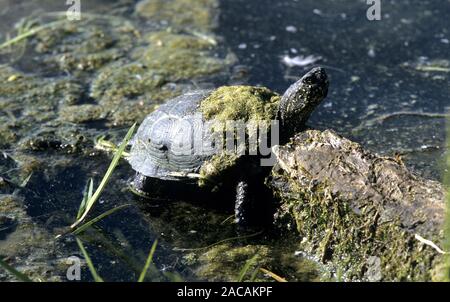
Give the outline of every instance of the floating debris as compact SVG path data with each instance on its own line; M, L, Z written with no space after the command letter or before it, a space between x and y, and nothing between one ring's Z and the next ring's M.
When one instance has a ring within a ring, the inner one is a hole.
M286 27L286 31L292 33L296 33L298 31L296 27L291 25Z
M310 55L306 56L298 55L300 56L291 57L288 55L286 55L282 57L282 63L289 67L304 67L313 64L322 59L322 57L318 56Z
M410 68L414 69L418 71L427 72L450 72L450 61L445 59L431 59L431 60L427 57L423 56L418 58L415 62L406 62L402 64L402 67Z

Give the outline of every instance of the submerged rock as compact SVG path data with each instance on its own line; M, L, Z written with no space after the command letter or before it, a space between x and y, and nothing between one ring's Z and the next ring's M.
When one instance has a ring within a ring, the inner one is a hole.
M269 183L281 200L280 206L276 216L278 225L296 230L301 237L302 249L318 256L324 263L330 263L338 270L344 272L344 278L348 280L394 281L422 281L431 280L433 276L433 268L441 259L435 250L414 238L416 234L440 244L444 210L444 190L438 182L423 179L410 173L399 158L381 157L366 151L359 145L330 131L309 130L294 137L291 142L274 150L278 160Z
M43 228L33 221L23 208L22 200L14 195L0 194L0 213L9 213L5 221L4 216L0 216L0 257L21 272L25 274L33 281L61 281L64 270L60 270L53 266L56 262L47 260L50 258L54 259L58 257L56 250L57 243L55 243L53 237ZM0 270L0 281L10 281L15 280L12 277Z

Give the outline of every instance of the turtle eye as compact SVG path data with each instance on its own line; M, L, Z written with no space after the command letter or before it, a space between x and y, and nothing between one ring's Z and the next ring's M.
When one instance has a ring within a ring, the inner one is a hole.
M313 76L309 76L305 78L304 79L304 83L308 84L312 84L314 83L314 79Z

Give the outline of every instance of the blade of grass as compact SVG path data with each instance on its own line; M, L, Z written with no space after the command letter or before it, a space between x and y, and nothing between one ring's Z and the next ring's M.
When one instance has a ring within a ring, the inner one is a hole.
M242 282L245 276L250 268L254 263L256 261L256 257L258 256L255 255L245 263L244 267L241 269L237 282Z
M98 274L89 256L82 243L80 239L76 238L77 243L81 251L82 252L87 264L92 276L96 282L103 282L103 280Z
M253 272L249 280L251 282L255 282L257 276L260 271L260 267L258 266Z
M20 185L21 188L25 188L31 178L33 174L34 173L30 173L22 182Z
M1 259L0 260L0 266L13 275L19 280L25 282L32 282L28 277L11 266L5 262Z
M121 261L129 267L138 277L142 270L142 263L135 258L135 255L132 255L127 248L122 246L115 237L110 234L99 227L95 225L93 225L89 232L84 232L77 236L79 238L85 243L89 243L95 245L102 245L102 252L106 255L111 256Z
M257 236L263 233L263 231L260 231L253 234L252 234L241 236L232 237L221 240L207 246L202 247L198 248L182 248L174 247L173 250L176 251L180 251L184 252L189 251L198 251L210 248L217 245L227 242L235 240L241 240Z
M138 282L143 282L147 273L148 269L150 265L153 260L154 252L155 252L158 241L157 239L156 239L153 244L150 251L144 267L142 271L138 280Z
M79 225L85 218L94 204L97 200L103 191L119 161L123 152L125 149L133 133L136 126L136 122L129 130L114 156L108 169L98 187L95 192L88 201L84 212L81 216L76 222L71 225L72 230Z
M84 231L92 225L103 219L108 216L114 213L119 210L129 206L131 206L131 204L126 204L111 209L105 212L93 219L76 228L73 232L71 233L75 235L80 233Z
M13 38L8 40L1 44L0 45L0 50L7 47L12 45L25 39L38 33L38 32L51 27L54 26L58 25L62 23L67 22L67 20L59 20L52 22L48 23L41 26L34 27L20 34Z
M86 186L86 187L83 194L83 198L78 211L76 219L79 219L84 211L85 211L87 201L92 197L93 187L93 179L91 178Z
M288 282L285 278L281 277L274 273L266 269L262 268L260 268L260 272L261 271L266 274L273 278L275 280L279 282Z

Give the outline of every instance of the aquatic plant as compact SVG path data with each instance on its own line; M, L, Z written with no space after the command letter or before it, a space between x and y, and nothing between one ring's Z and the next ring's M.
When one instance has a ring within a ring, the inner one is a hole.
M4 260L0 259L0 267L1 267L13 275L19 280L25 282L31 282L31 281L27 276L20 272L16 269L5 262Z
M114 156L108 169L95 192L93 194L93 182L91 179L89 184L88 189L84 195L78 212L77 219L70 227L72 231L75 231L78 226L83 222L87 215L90 211L95 203L98 199L106 186L124 151L134 131L136 124L134 124L128 131L124 139L120 145ZM119 207L118 207L103 214L92 220L86 223L90 225L120 209ZM124 206L120 207L123 208Z
M82 242L79 238L76 238L76 241L83 255L88 266L90 272L95 282L104 282L104 280L98 273L91 259ZM157 246L158 241L156 240L155 240L151 248L149 253L145 264L139 277L138 282L142 282L144 281L150 266L153 261L153 257Z

